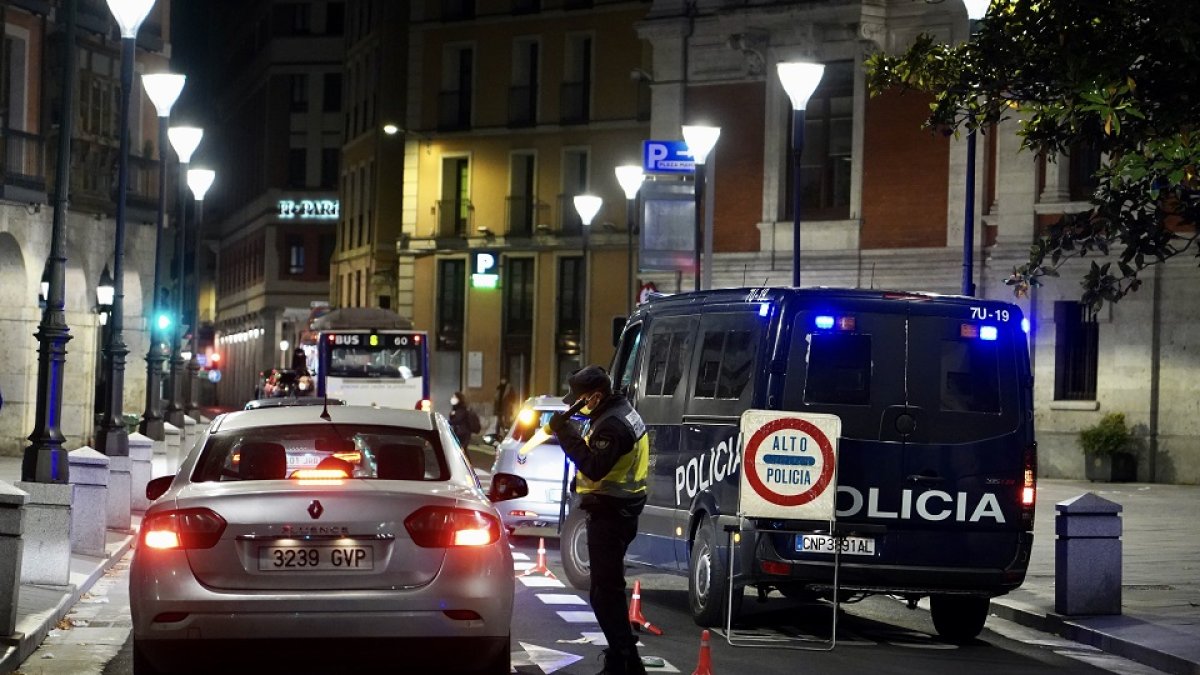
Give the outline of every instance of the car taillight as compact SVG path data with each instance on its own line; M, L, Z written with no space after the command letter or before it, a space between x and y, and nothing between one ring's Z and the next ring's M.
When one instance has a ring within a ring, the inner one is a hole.
M404 521L405 527L414 542L419 546L429 548L444 548L458 546L483 546L492 544L500 540L500 524L496 518L488 514L473 510L433 506L426 506L414 512Z
M173 511L166 511L153 514L146 518L141 527L143 545L149 548L164 550L169 549L209 549L218 542L226 526L226 521L218 514L208 508L193 508Z
M1025 529L1031 531L1033 527L1036 501L1037 461L1036 442L1026 447L1023 459L1023 478L1021 492L1021 515L1022 523Z
M428 399L422 399L418 405L418 410L424 412L428 412L432 410L432 401Z

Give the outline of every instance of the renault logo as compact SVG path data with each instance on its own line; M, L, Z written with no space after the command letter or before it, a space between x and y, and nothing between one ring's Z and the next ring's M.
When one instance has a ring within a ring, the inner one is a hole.
M322 504L317 500L313 500L308 507L307 510L310 516L314 519L318 519L322 515L324 510Z

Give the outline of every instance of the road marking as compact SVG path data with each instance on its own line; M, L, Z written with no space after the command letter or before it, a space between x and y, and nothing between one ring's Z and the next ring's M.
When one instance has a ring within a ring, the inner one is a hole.
M544 587L565 588L565 586L560 580L539 576L522 576L516 578L527 587Z
M541 669L545 675L549 675L583 659L583 656L547 648L523 642L518 642L525 654L514 653L512 661L513 667L528 665L534 665Z
M536 595L539 600L545 604L552 605L586 605L587 601L575 595L569 594L559 594L541 593Z
M530 560L529 555L521 552L513 552L512 555L514 561L526 561Z
M565 621L569 623L598 623L597 619L592 611L557 611L556 613Z
M647 672L660 673L678 673L682 672L679 670L668 661L663 658L663 666L645 666L647 671ZM654 656L647 654L642 654L643 657Z
M528 561L515 561L513 564L514 571L523 571L531 568L535 566L535 563Z

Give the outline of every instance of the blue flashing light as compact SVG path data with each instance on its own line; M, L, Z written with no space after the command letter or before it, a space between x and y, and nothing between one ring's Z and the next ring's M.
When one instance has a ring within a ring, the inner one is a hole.
M998 329L994 326L981 326L979 332L979 339L986 341L995 341L998 337Z
M1029 334L1031 326L1030 322L1028 318L1022 318L1021 323L1021 328L1024 333Z
M831 329L834 325L834 317L830 316L823 315L815 317L815 324L818 329Z
M761 317L768 317L770 310L770 305L766 303L762 303L764 304L760 304L758 315Z

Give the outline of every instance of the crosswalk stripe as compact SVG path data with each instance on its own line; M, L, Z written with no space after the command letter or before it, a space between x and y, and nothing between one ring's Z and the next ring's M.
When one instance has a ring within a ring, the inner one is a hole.
M597 623L594 613L590 611L557 611L556 613L565 621L569 623Z
M514 561L527 561L531 559L527 554L520 552L513 552L512 555Z
M587 601L573 594L560 594L540 593L535 596L543 603L550 605L586 605Z
M516 561L512 564L515 571L523 571L531 568L535 566L535 563L528 561Z
M565 586L562 582L555 579L539 576L522 576L517 579L527 587L545 587L564 588Z

